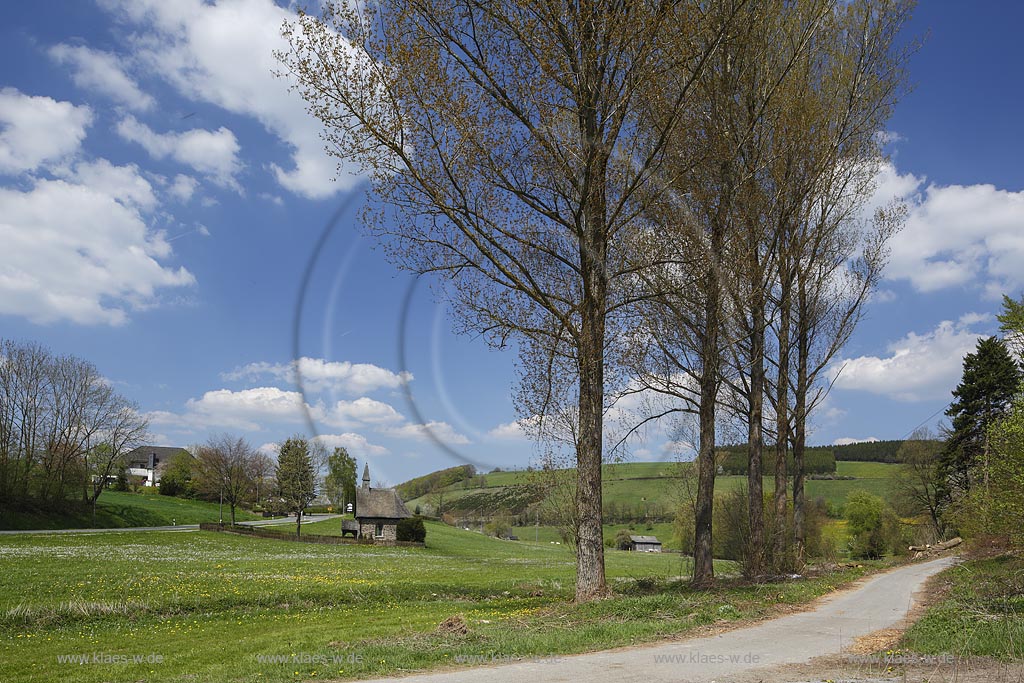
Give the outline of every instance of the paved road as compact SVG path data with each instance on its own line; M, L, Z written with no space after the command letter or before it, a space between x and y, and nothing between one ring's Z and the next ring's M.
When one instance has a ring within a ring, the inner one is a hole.
M391 681L406 683L580 683L620 682L633 683L720 683L770 667L805 662L819 656L839 653L856 638L895 625L903 619L913 604L913 595L928 577L954 563L955 558L948 557L907 566L870 578L856 588L841 592L825 600L816 610L786 616L714 636L649 646L462 670L394 679L377 679L376 683Z
M199 524L182 525L116 528L74 529L44 530L0 530L0 535L33 534L70 534L93 533L129 532L146 531L194 531L199 529ZM239 522L240 525L253 526L264 526L295 525L294 517L273 519L263 519ZM340 515L323 514L304 516L301 523L305 524L322 521L339 517Z

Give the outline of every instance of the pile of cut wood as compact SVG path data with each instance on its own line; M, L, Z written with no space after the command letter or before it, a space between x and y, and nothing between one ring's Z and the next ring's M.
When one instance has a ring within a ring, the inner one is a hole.
M911 545L908 549L915 553L913 559L936 555L960 545L964 541L959 537L955 537L947 541L933 545L917 546Z

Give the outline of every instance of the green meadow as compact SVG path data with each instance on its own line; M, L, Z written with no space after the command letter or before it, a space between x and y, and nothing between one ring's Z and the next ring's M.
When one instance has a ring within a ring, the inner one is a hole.
M567 546L503 541L436 523L429 523L426 548L395 548L355 545L320 545L206 532L117 532L77 535L0 536L0 680L21 682L192 681L284 681L358 678L461 666L456 658L510 659L573 653L654 640L708 624L769 615L781 604L806 602L862 574L865 566L804 581L752 586L726 577L714 591L696 592L686 585L687 564L678 556L607 551L607 570L612 593L608 599L582 605L573 604L574 558ZM308 526L303 533L336 533L337 519ZM735 571L730 562L718 562L715 569L725 577ZM456 617L455 628L440 627L448 617Z

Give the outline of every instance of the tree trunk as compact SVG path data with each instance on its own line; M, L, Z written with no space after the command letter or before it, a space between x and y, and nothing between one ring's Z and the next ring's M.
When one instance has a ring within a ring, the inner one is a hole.
M712 533L713 506L715 478L715 403L718 385L715 371L705 368L701 380L701 403L699 409L699 422L700 440L697 465L698 469L697 498L695 512L695 529L693 555L694 559L693 584L698 587L706 587L714 581Z
M781 288L778 342L778 370L776 408L776 436L774 490L775 527L773 531L774 545L775 571L786 569L782 565L787 543L786 523L787 509L787 453L789 442L789 366L791 283L787 266L783 265L780 281ZM786 257L780 260L786 265Z
M700 404L698 410L699 427L697 499L695 509L694 557L693 584L698 587L706 587L714 581L713 550L713 509L716 468L716 407L720 378L719 337L721 284L718 270L724 241L724 231L716 220L712 225L711 252L705 277L704 332L701 342Z
M808 356L810 345L809 332L807 323L808 311L807 294L802 281L798 288L799 303L800 307L797 334L797 378L794 397L795 429L793 448L794 463L793 486L795 560L798 566L803 565L805 554L804 508L805 504L804 479L804 455L806 440L807 398L809 389L808 382Z
M581 320L581 337L579 345L579 406L577 456L577 484L575 497L577 568L576 601L586 601L603 595L606 590L602 520L602 484L604 369L604 352L606 285L603 270L603 259L591 258L597 254L581 248L581 264L584 274L584 299ZM597 252L604 253L603 245L597 240Z
M297 511L296 533L297 539L301 533L301 525L302 509Z
M577 123L581 139L585 174L578 236L582 295L578 344L579 372L579 408L577 445L576 530L577 569L576 601L586 601L605 595L606 589L602 519L602 487L605 333L608 284L607 275L607 169L608 157L597 107L602 87L602 57L596 31L598 7L580 5L580 14L583 21L580 49L580 69L577 90L578 114Z
M752 299L752 331L750 347L750 394L748 398L748 507L749 539L747 569L749 576L756 578L762 574L762 561L764 553L763 482L762 462L763 458L763 410L765 375L764 362L765 327L764 296L762 291L755 286Z

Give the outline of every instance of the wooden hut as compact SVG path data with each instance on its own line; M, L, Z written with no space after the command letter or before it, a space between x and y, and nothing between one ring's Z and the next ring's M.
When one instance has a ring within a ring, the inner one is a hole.
M662 543L654 536L630 535L630 550L638 552L661 552L662 548Z

